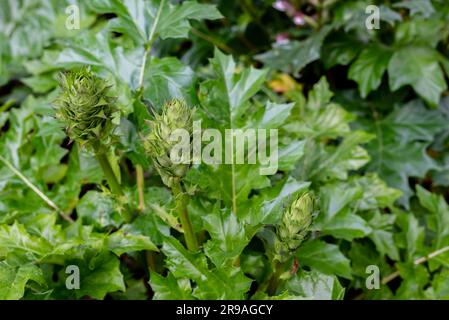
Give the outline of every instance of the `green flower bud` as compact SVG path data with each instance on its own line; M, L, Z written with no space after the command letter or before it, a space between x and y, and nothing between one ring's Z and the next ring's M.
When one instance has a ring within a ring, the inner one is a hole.
M184 163L173 163L171 157L171 152L173 148L179 142L175 141L170 141L170 137L173 132L178 129L183 129L187 131L191 138L192 132L192 121L193 110L189 108L185 102L178 99L174 99L163 105L161 114L156 114L153 120L148 122L151 130L150 134L146 138L144 144L147 151L153 160L154 164L164 183L170 188L179 183L186 174L189 168L190 164Z
M275 250L280 261L282 261L286 254L295 251L305 239L308 234L313 219L314 205L313 197L306 193L297 198L284 213L282 220L277 230L277 238L275 242Z
M64 123L67 129L67 133L71 140L78 142L82 146L91 147L95 144L94 151L100 152L98 145L105 146L110 145L112 140L113 120L119 116L119 112L115 106L115 98L109 96L108 93L110 86L102 79L93 74L88 68L83 69L60 74L59 81L61 92L54 103L57 109L56 117Z

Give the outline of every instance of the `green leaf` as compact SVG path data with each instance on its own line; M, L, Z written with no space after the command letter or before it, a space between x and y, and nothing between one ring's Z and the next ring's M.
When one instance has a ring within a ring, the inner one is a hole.
M290 294L291 294L303 297L307 299L322 300L339 300L343 299L345 290L341 285L336 277L323 274L314 270L309 272L303 271L288 280L286 287Z
M308 266L328 275L332 275L336 274L345 278L351 279L351 272L350 261L342 254L337 245L327 243L320 240L315 240L304 243L298 250L297 255L300 265Z
M236 215L229 211L231 210L214 208L213 212L207 216L203 217L205 229L209 232L211 239L204 244L204 248L205 252L211 259L217 267L220 267L228 261L231 261L239 256L248 243L249 241L246 236L244 228L242 223L238 221Z
M429 46L435 48L439 42L447 37L448 30L443 29L445 25L444 21L436 19L429 20L427 19L413 19L402 23L397 27L395 35L395 40L397 44L402 45L408 45L412 44L416 45Z
M175 239L170 237L165 239L162 250L167 257L166 263L168 268L176 278L181 279L188 277L196 282L197 286L193 294L200 299L242 299L250 287L251 281L245 277L239 268L209 270L205 256L200 253L195 253L189 252Z
M449 299L449 284L447 280L449 276L449 270L445 269L447 270L442 270L441 273L437 274L434 278L432 282L432 286L434 290L437 299Z
M195 1L186 1L178 6L172 6L168 3L167 7L162 10L160 22L157 27L156 33L159 33L162 39L173 38L186 38L191 27L187 20L212 20L219 19L223 17L220 12L216 9L215 5L207 4L199 4Z
M45 239L29 234L25 227L16 221L13 225L0 225L0 249L2 253L6 253L13 252L21 255L31 260L36 260L42 257L51 251L52 247Z
M408 46L396 51L393 55L389 63L388 69L390 85L391 90L396 90L406 85L411 85L416 92L432 107L437 108L439 103L442 92L448 88L441 68L436 58L435 51L424 47Z
M321 48L324 40L331 30L331 26L324 26L320 31L315 33L304 41L290 41L289 43L280 45L274 45L272 50L266 52L255 57L258 60L264 63L268 67L288 73L292 73L297 76L301 70L310 63L320 59Z
M394 207L394 203L402 194L399 190L388 187L388 186L384 181L379 178L377 174L372 173L368 173L361 177L355 177L351 180L351 184L353 184L363 190L363 194L362 197L358 203L358 210L375 210L378 208Z
M310 186L310 182L300 182L289 176L289 177L257 196L254 196L250 202L246 203L242 210L245 214L239 215L242 220L249 225L254 226L256 230L264 224L275 224L279 222L285 207L294 196L300 192L305 190Z
M403 232L398 236L402 242L403 246L405 245L407 252L407 262L414 262L414 259L418 256L418 252L422 250L424 238L424 229L419 223L416 217L412 214L408 214L404 213L397 216L397 220L396 221Z
M424 292L423 293L424 287L429 281L429 274L425 267L421 265L398 264L398 270L403 280L400 287L396 290L396 298L401 299L410 299L415 298L425 299Z
M283 104L278 104L268 101L265 108L263 113L260 118L256 123L257 128L272 129L272 128L276 129L282 126L290 115L292 109L294 105L293 103Z
M397 108L382 120L378 120L374 123L369 122L368 126L372 131L377 132L377 138L368 144L367 148L372 158L369 167L370 170L377 171L382 178L392 186L401 190L404 194L400 201L407 206L409 197L413 194L409 186L408 181L408 177L424 177L428 171L437 168L436 162L427 154L426 149L434 136L446 126L445 120L439 110L427 110L420 100L413 100L407 104Z
M442 116L441 112L437 110L429 110L418 100L414 100L399 108L397 108L384 119L380 124L385 131L386 136L391 132L395 134L397 140L406 141L413 141L417 140L432 141L435 135L447 127L447 122Z
M104 193L99 192L90 190L81 199L76 207L78 216L88 223L98 227L102 227L113 226L117 227L121 224L122 220L120 215L114 207L114 200L109 196Z
M417 15L421 15L427 18L428 18L433 14L435 13L435 10L430 0L409 0L405 1L402 1L398 3L396 3L392 6L399 8L405 8L410 10L410 15L413 16Z
M328 220L319 216L313 228L320 231L324 235L331 235L337 238L347 239L345 240L351 241L356 238L360 238L368 235L372 231L365 220L357 215L351 212L351 209L347 208L340 212L332 218Z
M144 91L143 96L157 108L167 101L174 98L182 98L191 103L193 101L195 77L193 72L190 67L184 65L177 59L172 57L162 58L163 59L153 58L146 64L144 79Z
M190 29L189 20L218 19L222 17L214 5L204 4L199 4L195 1L186 1L179 5L172 5L169 1L163 0L129 0L123 1L115 0L111 1L101 0L95 0L91 5L93 9L100 13L115 13L118 17L111 20L110 25L111 29L120 32L124 32L139 44L143 44L155 40L151 38L158 34L162 39L173 38L186 38Z
M124 253L127 252L146 250L158 251L157 247L154 244L149 237L141 235L128 233L122 230L118 230L120 231L115 232L108 237L108 248L117 255L119 256Z
M176 278L183 278L187 277L196 280L207 279L210 274L207 264L206 257L198 253L192 253L187 251L176 239L169 237L164 239L162 250L167 257L166 265Z
M322 59L326 68L329 69L336 65L346 65L350 64L353 59L359 54L363 47L363 43L359 42L357 38L349 36L345 34L336 34L328 39L323 46L322 51Z
M347 77L357 82L359 87L359 91L363 99L366 98L370 92L380 87L383 75L387 69L392 53L391 51L378 44L370 46L362 51L360 55L357 59L351 66Z
M436 224L435 229L436 235L435 248L438 249L446 245L449 245L449 208L443 196L431 193L426 190L418 185L417 188L417 195L421 205L435 215L436 220Z
M109 71L113 76L128 84L132 88L137 88L139 73L139 64L140 58L143 54L143 49L138 49L130 51L126 51L121 47L112 42L108 32L105 30L96 34L88 32L84 33L83 37L79 37L74 41L70 42L69 46L60 52L54 64L59 67L69 68L90 65L100 69Z
M218 111L214 108L218 108L221 110L221 115L217 115L219 119L224 119L233 129L236 124L238 118L243 115L249 106L248 100L261 89L261 87L266 78L267 70L258 70L251 67L243 70L240 74L236 74L237 68L232 56L226 56L216 48L214 58L210 61L218 78L215 84L219 90L216 94L219 95L220 100L207 107L215 109L209 111ZM225 105L218 106L218 102Z
M191 293L192 289L190 285L190 281L187 279L181 279L177 280L172 273L168 273L167 277L164 277L157 273L151 271L150 278L150 283L151 287L154 292L153 300L193 300L193 297Z
M202 164L190 170L187 177L190 185L207 193L209 198L223 200L226 206L232 207L232 211L238 215L246 215L238 208L246 203L252 190L262 190L270 186L270 180L260 169L266 169L269 165L262 164L258 155L255 163L236 164L237 160L236 154L226 157L226 148L233 147L236 151L235 143L231 143L230 129L235 130L239 129L242 131L233 131L235 135L246 134L247 130L262 126L269 128L279 124L287 119L291 105L277 105L267 102L264 109L260 108L257 111L257 104L252 101L253 96L260 90L267 74L267 70L257 70L252 67L239 69L231 56L227 56L216 49L214 58L210 61L216 78L202 83L200 89L201 115L204 122L208 124L210 128L215 128L225 135L225 146L222 150L221 158L222 162L218 165L210 165ZM301 144L292 144L300 149L281 149L281 165L291 167L293 162L301 155ZM257 155L260 141L253 134L254 139L245 138L246 141L252 140L244 148L244 156L247 161L248 154ZM269 169L274 169L269 175L275 174L276 168L272 165ZM279 110L284 111L284 115L280 115ZM274 107L280 109L273 111Z
M172 223L171 227L176 228L179 224L179 223L174 216L172 216L168 213L166 208L161 206L156 203L151 203L153 204L149 205L146 213L138 216L132 223L124 225L121 229L125 233L134 235L135 236L142 236L146 239L151 239L152 242L158 245L161 245L163 241L163 237L170 235L170 227L169 222ZM167 219L173 220L171 221L164 222L165 214ZM149 240L145 240L145 242Z
M80 298L85 296L89 296L96 299L103 299L107 293L118 291L125 291L125 285L122 274L120 270L120 262L118 258L112 254L104 253L92 259L89 264L84 264L80 266L80 289L75 291L77 298Z
M393 232L393 225L396 217L392 214L381 214L377 210L373 217L370 219L369 224L372 229L372 231L369 237L374 243L378 251L383 255L388 255L391 259L395 260L399 260L399 252L397 247L394 241Z
M46 282L41 269L37 266L33 264L28 264L17 266L7 265L9 264L3 260L0 264L0 300L17 300L23 297L25 291L25 287L28 281L33 281L45 287Z
M363 131L355 131L344 138L344 139L337 147L329 146L320 152L319 157L319 162L314 164L310 174L314 179L327 181L325 180L338 179L343 180L347 179L349 171L359 169L369 162L370 158L367 151L359 145L372 140L373 136Z

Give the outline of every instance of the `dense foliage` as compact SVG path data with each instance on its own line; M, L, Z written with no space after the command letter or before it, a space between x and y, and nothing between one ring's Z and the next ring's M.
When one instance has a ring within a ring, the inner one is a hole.
M165 0L5 0L0 2L0 299L344 299L449 299L449 207L446 200L449 183L449 103L447 81L449 74L449 5L446 0L371 1L325 0L253 0L177 1ZM201 120L202 127L223 133L229 129L278 129L279 164L276 173L261 176L262 164L174 163L169 156L174 147L167 137L179 127L192 134L192 122ZM366 7L373 3L380 8L380 29L368 30ZM78 3L80 28L67 28L67 6ZM66 283L72 266L79 269L79 289L70 289ZM374 269L380 269L379 289L368 287Z

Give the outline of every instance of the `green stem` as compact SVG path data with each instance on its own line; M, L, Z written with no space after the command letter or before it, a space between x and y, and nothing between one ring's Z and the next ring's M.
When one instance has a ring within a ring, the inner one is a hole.
M282 273L281 263L277 261L276 262L274 267L274 271L269 281L268 285L267 292L270 296L274 296L276 293L276 291L280 283L280 277Z
M157 13L152 25L148 39L147 43L145 45L145 49L144 54L142 58L141 69L140 68L138 87L139 96L143 95L143 87L144 79L145 67L147 63L147 58L151 51L152 45L155 40L156 40L156 31L163 8L165 4L165 0L161 0Z
M216 46L219 48L223 51L229 54L232 54L233 52L232 48L231 48L227 45L219 40L209 35L204 33L197 29L192 27L190 30L191 33Z
M157 272L156 256L156 252L154 251L147 250L144 252L145 258L145 259L148 269L149 272Z
M139 204L139 209L142 213L143 212L145 208L144 197L144 173L143 169L141 165L136 165L136 176L138 192Z
M108 159L105 153L101 153L96 155L97 159L99 162L112 193L119 196L124 196L124 193L115 175ZM126 223L132 222L132 216L130 208L126 205L123 211L123 217Z
M71 217L67 215L49 198L36 186L26 177L8 161L3 157L0 154L0 161L7 167L16 175L34 192L44 201L45 201L47 205L53 209L59 214L60 214L62 218L71 223L75 222L74 221Z
M193 230L192 224L188 215L187 204L188 200L181 187L180 182L172 187L172 191L173 191L180 220L184 231L184 235L187 247L191 251L198 251L198 244L196 236Z
M111 190L114 194L122 196L124 194L118 181L114 173L106 154L97 154L97 158L99 162L104 174L107 181Z

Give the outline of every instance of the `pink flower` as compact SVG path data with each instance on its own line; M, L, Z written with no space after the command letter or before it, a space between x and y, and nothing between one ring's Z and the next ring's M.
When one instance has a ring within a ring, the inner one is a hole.
M276 35L276 43L279 44L285 44L289 42L289 37L287 33L280 33Z
M304 17L302 13L298 12L299 13L296 13L293 19L294 24L300 26L304 25L305 23Z
M289 15L291 15L295 12L295 8L287 1L278 0L273 4L273 8L274 8L279 11L284 12L285 12Z

